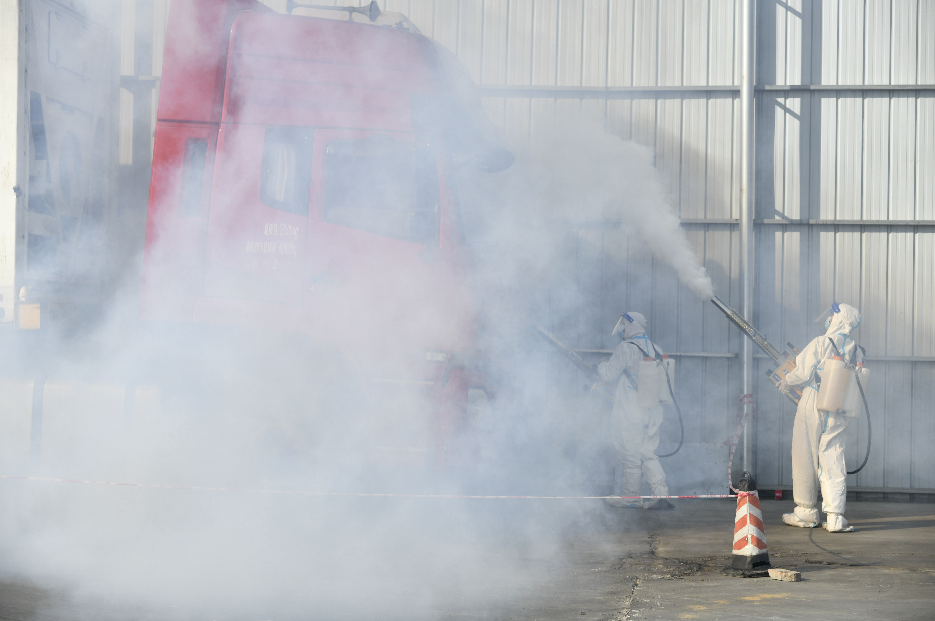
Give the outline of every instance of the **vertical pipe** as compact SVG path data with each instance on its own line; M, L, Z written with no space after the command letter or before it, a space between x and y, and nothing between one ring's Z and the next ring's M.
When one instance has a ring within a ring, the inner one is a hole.
M753 258L754 174L754 93L755 71L755 0L743 0L742 29L741 121L742 145L740 235L741 253L740 273L742 300L742 316L753 322ZM753 393L753 344L750 339L742 338L741 366L743 395ZM752 420L744 430L743 445L743 469L748 472L751 468L750 457Z
M16 0L0 0L0 324L13 324L16 314L16 301L23 273L26 246L24 237L29 165L27 122L28 89L26 85L25 24L26 3Z

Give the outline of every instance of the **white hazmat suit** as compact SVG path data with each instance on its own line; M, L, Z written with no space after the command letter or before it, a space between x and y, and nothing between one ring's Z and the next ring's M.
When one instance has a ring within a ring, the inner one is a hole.
M836 355L835 346L846 363L863 362L863 354L850 335L860 323L860 312L848 304L838 304L839 311L832 315L825 335L813 339L796 358L796 367L778 385L784 393L792 385L803 386L803 395L799 402L793 426L792 456L793 494L796 505L794 512L783 516L783 521L789 525L803 527L817 527L820 515L817 500L819 485L823 500L821 510L829 514L825 527L832 532L844 532L852 530L843 516L846 501L845 430L848 420L842 411L831 412L817 409L818 385L826 362Z
M610 359L599 364L597 370L602 380L608 383L616 383L611 423L613 444L617 455L613 496L639 496L644 475L653 496L668 496L665 474L655 453L659 440L659 430L663 420L663 406L643 407L638 406L636 383L639 363L643 360L644 352L650 356L663 352L655 347L645 334L647 322L644 316L635 312L624 314L623 341L615 349ZM615 506L655 508L670 508L668 501L644 503L636 499L616 499L608 502Z

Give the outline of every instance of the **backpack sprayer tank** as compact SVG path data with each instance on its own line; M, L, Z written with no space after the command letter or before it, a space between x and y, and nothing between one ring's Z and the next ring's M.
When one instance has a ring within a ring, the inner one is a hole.
M842 408L845 393L848 387L851 373L846 368L841 356L835 356L830 360L826 361L822 374L817 403L817 409L834 412Z
M863 411L863 403L858 384L856 381L849 381L844 394L842 408L845 416L858 419ZM869 378L869 371L863 364L858 362L854 371L859 379L861 385L866 389Z
M674 392L674 361L667 356L663 356L658 360L648 356L644 356L643 361L639 362L637 374L638 382L637 400L640 407L653 407L660 404L673 404L672 393L670 389L670 382Z

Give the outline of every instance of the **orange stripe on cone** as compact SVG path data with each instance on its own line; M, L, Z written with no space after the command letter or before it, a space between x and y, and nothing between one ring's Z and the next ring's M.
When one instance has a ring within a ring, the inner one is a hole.
M757 536L753 535L747 535L746 537L734 543L733 550L738 551L743 550L749 546L752 546L760 550L767 550L767 544Z
M750 513L743 515L737 519L735 526L735 535L749 524L755 527L760 531L765 533L765 526L762 520L754 514Z

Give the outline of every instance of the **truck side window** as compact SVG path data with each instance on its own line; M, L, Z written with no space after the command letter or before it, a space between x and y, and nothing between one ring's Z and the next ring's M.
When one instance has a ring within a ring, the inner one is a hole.
M374 135L363 139L341 139L330 142L325 149L324 174L324 200L321 214L324 221L385 236L423 244L437 243L439 229L439 190L437 158L428 146L399 140L385 135Z
M310 129L291 127L269 127L266 132L263 155L261 185L261 199L263 203L273 208L304 216L308 216L311 176L311 154L312 136Z
M201 207L207 157L207 139L190 138L186 140L182 175L181 198L180 202L182 214L187 217L199 217L201 213Z

